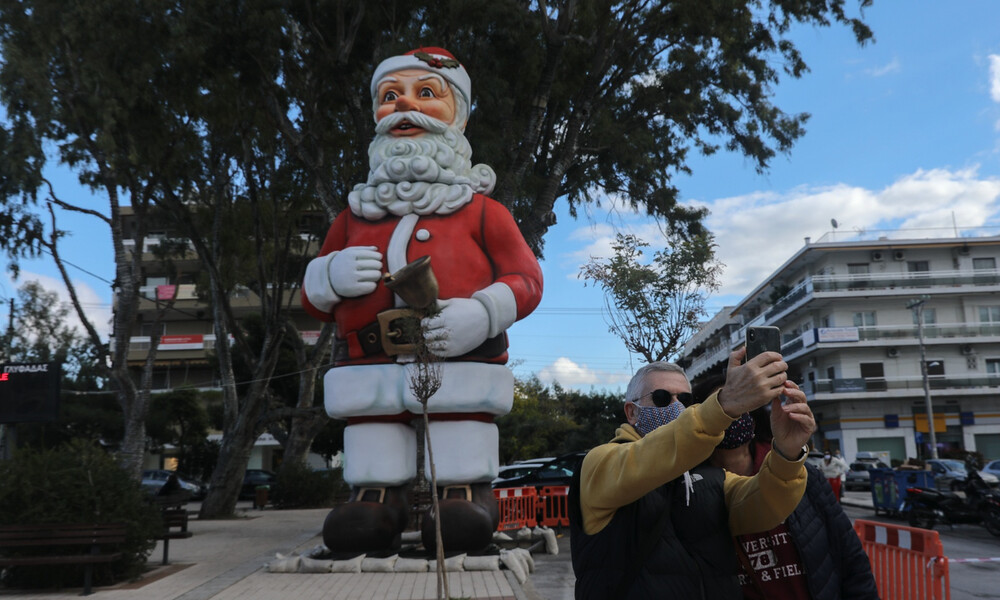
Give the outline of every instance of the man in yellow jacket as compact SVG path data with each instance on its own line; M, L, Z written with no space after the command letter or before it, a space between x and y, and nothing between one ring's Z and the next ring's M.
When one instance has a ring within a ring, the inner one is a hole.
M702 403L689 406L691 388L683 369L671 363L652 363L639 369L628 386L624 410L628 422L619 428L613 441L590 450L580 468L579 507L582 521L571 528L577 598L741 598L737 557L731 536L771 529L781 523L797 506L806 485L805 445L815 430L815 422L802 391L786 378L787 365L776 352L764 352L743 365L744 348L731 353L725 386ZM703 463L710 456L729 424L746 412L770 403L773 446L759 473L752 477L738 476Z

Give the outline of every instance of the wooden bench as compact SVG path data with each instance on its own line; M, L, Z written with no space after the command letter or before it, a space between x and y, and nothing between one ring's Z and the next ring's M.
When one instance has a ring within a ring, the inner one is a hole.
M81 565L85 567L85 574L83 595L90 595L92 588L92 570L94 564L115 562L124 556L115 547L125 542L127 526L123 523L103 524L56 524L10 525L0 526L0 558L0 567L63 565ZM50 548L59 548L59 554L22 555L24 550L42 550ZM78 548L80 552L69 552L73 548Z
M162 565L168 564L169 544L171 539L184 539L192 537L193 533L188 530L188 512L186 508L182 507L168 507L161 510L162 523L163 527L160 534L155 538L163 541L163 546Z

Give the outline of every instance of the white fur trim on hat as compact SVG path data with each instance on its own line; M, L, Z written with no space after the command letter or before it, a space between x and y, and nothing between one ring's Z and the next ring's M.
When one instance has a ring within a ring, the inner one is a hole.
M443 77L462 96L466 106L471 106L471 80L465 68L460 64L450 67L446 66L436 67L412 54L405 54L387 58L379 64L374 73L371 82L371 95L377 107L377 90L379 82L389 74L395 72L410 69L419 69L435 73ZM450 56L434 53L427 48L421 51L441 60L456 60ZM463 119L469 117L467 115L460 115Z

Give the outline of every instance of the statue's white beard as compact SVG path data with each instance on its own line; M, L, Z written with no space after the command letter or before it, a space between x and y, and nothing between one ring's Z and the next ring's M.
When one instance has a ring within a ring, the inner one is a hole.
M370 172L367 182L356 186L347 199L354 215L371 220L377 220L389 214L400 216L412 213L420 215L452 213L470 201L474 193L490 194L495 184L496 176L492 168L483 164L473 166L471 162L471 147L461 130L420 113L392 113L377 123L375 138L369 148ZM404 119L425 129L425 133L412 137L395 137L387 133Z

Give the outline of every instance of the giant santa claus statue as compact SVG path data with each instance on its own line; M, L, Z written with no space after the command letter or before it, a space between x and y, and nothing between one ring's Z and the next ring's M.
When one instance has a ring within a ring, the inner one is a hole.
M325 406L330 417L346 419L344 477L352 487L351 501L332 510L324 525L324 542L338 553L387 551L396 548L408 520L407 488L416 475L416 435L413 423L424 411L410 384L415 364L411 348L403 337L423 334L428 350L441 359L441 388L428 400L429 427L437 478L440 513L424 520L424 545L434 546L433 520L441 520L445 550L473 551L489 545L498 522L497 507L489 485L499 469L497 416L509 413L513 400L513 375L505 365L508 357L505 330L538 306L542 291L542 270L507 209L487 195L497 180L491 167L471 164L471 148L464 134L471 104L471 83L466 69L443 48L425 48L382 61L371 81L376 136L369 149L370 173L349 195L349 207L333 221L318 257L308 264L303 287L303 305L316 318L337 323L333 367L325 376ZM408 302L388 287L383 277L427 256L438 287L437 303L408 334L393 315Z

